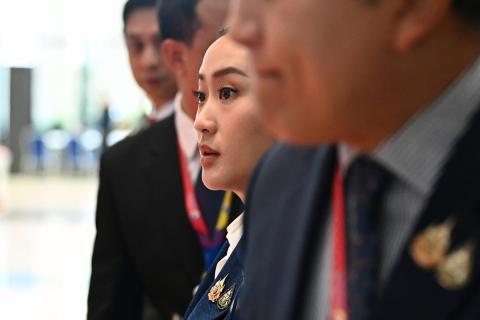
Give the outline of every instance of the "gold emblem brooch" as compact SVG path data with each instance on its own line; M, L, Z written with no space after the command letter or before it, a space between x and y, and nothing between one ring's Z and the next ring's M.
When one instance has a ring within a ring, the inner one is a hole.
M229 307L229 306L232 301L233 296L236 285L234 283L225 293L221 295L217 302L217 307L221 310L223 310Z
M474 246L471 244L467 244L447 256L440 264L436 273L439 284L446 289L458 289L465 285L469 279L471 272L473 263L472 258Z
M208 297L209 301L213 303L217 301L222 293L225 286L225 280L227 279L228 275L228 273L224 278L218 281L213 285L208 294Z
M415 263L420 267L424 269L434 271L439 285L446 289L453 290L461 288L468 282L472 270L474 245L470 242L447 255L451 242L451 233L455 224L454 218L449 218L443 223L430 226L416 236L411 245L409 251Z
M410 248L410 253L416 264L425 269L431 270L437 267L443 259L450 245L450 235L454 225L454 220L450 218L443 223L431 226L428 227L414 239Z

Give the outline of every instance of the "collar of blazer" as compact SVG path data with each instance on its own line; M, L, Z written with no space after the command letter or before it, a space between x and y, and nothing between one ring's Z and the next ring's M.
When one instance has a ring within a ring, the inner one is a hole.
M230 311L232 306L234 306L244 279L244 270L242 262L243 258L243 246L241 241L237 246L222 269L218 276L214 280L215 267L217 262L226 254L228 247L228 243L226 242L215 262L202 282L185 315L185 319L216 319L225 318ZM219 280L225 278L224 287L219 298L216 302L211 302L208 298L208 294L212 286ZM225 305L221 304L224 299Z
M157 155L166 155L165 151L169 151L168 145L165 145L165 143L172 142L176 145L177 134L176 133L174 118L174 113L164 119L159 121L152 125L150 129L151 133L149 143L149 149L152 154Z
M308 284L311 264L315 255L310 253L318 251L318 228L327 216L334 168L336 161L336 148L331 146L323 147L301 147L280 143L272 148L262 160L253 176L248 193L244 228L246 236L246 267L245 290L241 295L240 304L249 306L244 309L240 306L239 310L244 319L297 319L304 303ZM266 192L276 196L267 197ZM248 248L255 249L248 252ZM267 234L264 228L268 228Z

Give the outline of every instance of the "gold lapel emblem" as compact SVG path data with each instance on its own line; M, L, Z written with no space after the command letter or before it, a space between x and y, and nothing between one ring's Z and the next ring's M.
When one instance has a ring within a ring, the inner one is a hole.
M222 293L225 286L225 281L228 276L228 273L224 278L218 281L213 285L208 294L208 298L210 302L216 302L219 298Z
M443 223L427 227L423 232L416 236L410 247L410 254L417 265L425 269L431 270L436 268L444 258L450 245L450 235L455 223L454 219L449 218Z
M473 261L472 256L475 247L471 244L467 244L448 255L440 264L436 273L438 282L443 288L452 290L462 288L469 279L471 273Z
M229 306L232 301L233 296L236 285L237 284L233 284L225 293L221 295L217 302L217 307L221 310L223 310L229 307Z

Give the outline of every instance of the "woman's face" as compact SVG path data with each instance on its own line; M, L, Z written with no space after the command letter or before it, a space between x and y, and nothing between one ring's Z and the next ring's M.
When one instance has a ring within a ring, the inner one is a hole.
M260 123L256 97L253 92L254 68L251 58L247 50L234 42L227 35L220 38L210 46L205 55L199 73L199 90L195 93L199 102L195 123L201 156L202 178L206 186L211 189L231 190L243 196L249 178L256 163L269 146L273 143L273 139L266 133Z

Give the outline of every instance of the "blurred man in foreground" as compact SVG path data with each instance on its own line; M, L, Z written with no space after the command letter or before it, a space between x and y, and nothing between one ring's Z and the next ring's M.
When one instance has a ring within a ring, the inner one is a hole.
M232 7L231 31L236 40L248 46L255 56L259 76L257 87L265 123L279 137L297 144L324 144L321 148L279 145L266 156L253 179L247 200L246 235L247 239L246 286L239 304L240 319L477 319L480 314L480 206L480 147L480 4L474 0L397 0L383 1L341 0L337 1L315 0L237 0Z

